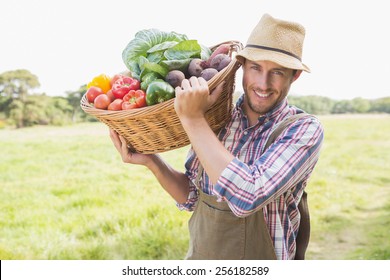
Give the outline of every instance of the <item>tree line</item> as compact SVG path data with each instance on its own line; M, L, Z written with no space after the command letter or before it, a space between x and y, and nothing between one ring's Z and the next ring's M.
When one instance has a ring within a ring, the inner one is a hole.
M9 71L0 74L0 128L7 126L13 126L17 128L26 127L36 125L61 125L79 122L94 121L94 118L89 116L82 111L80 105L80 101L86 90L86 85L82 85L79 89L66 92L65 96L49 96L43 93L32 93L33 90L39 88L40 84L37 76L33 74L29 71L24 69Z
M34 89L39 88L40 84L37 76L24 69L19 69L5 72L0 75L0 128L7 126L12 126L18 128L36 125L62 125L80 122L97 121L94 117L90 116L83 112L80 106L80 101L86 90L86 85L82 85L78 89L66 92L64 96L49 96L43 93L32 93ZM318 115L329 114L339 114L354 113L358 114L367 113L390 113L390 97L375 99L356 98L351 100L335 100L327 97L319 96L299 96L289 95L289 104L294 105L304 110L309 113Z

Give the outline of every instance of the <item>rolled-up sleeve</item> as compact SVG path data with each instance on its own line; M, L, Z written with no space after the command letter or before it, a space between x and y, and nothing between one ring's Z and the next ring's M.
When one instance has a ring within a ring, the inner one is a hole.
M195 208L196 203L198 199L199 193L195 183L199 166L199 162L193 149L190 149L188 153L187 158L185 165L186 170L185 173L189 180L189 194L185 203L179 204L181 203L177 203L177 206L180 210L193 211Z
M185 203L179 204L181 203L177 203L177 206L179 210L193 211L195 207L196 203L198 199L198 191L195 185L190 181L189 190L189 194L187 199Z

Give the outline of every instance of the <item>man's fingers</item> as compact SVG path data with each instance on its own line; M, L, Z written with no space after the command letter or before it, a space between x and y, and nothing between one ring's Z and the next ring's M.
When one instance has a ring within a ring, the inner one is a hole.
M123 154L128 153L128 146L126 141L124 137L123 136L119 136L119 138L121 142L121 147Z
M120 150L120 145L121 147L120 140L118 134L114 130L110 128L109 130L110 134L110 137L114 145L119 152Z
M187 90L191 89L191 85L189 80L188 79L184 79L182 82L181 86L182 90Z
M192 76L191 78L190 76L189 82L190 82L192 87L199 87L200 83L202 82L199 80L203 78L197 78L199 77Z
M182 90L186 91L190 91L196 90L203 87L208 87L207 81L204 78L200 77L199 78L194 76L193 76L188 79L184 79L182 82L181 86Z
M204 78L200 77L197 79L198 86L199 85L203 87L207 87L208 89L208 84L206 80Z
M123 160L128 156L129 152L128 146L126 141L124 137L119 135L119 134L112 129L110 127L110 136L115 147L121 155Z

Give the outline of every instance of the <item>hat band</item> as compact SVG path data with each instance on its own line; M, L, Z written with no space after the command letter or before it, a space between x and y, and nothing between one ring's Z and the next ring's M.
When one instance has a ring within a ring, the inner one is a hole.
M286 54L295 58L301 61L301 58L298 56L294 54L284 50L276 48L269 47L258 45L251 44L247 44L246 47L256 48L261 49L267 50L274 51Z

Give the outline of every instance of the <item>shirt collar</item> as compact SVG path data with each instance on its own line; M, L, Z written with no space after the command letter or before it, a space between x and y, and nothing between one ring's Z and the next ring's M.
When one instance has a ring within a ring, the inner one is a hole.
M279 116L284 114L282 113L286 110L288 110L288 105L287 98L284 98L281 102L274 107L271 111L266 114L266 117L271 120L271 119L275 119Z

